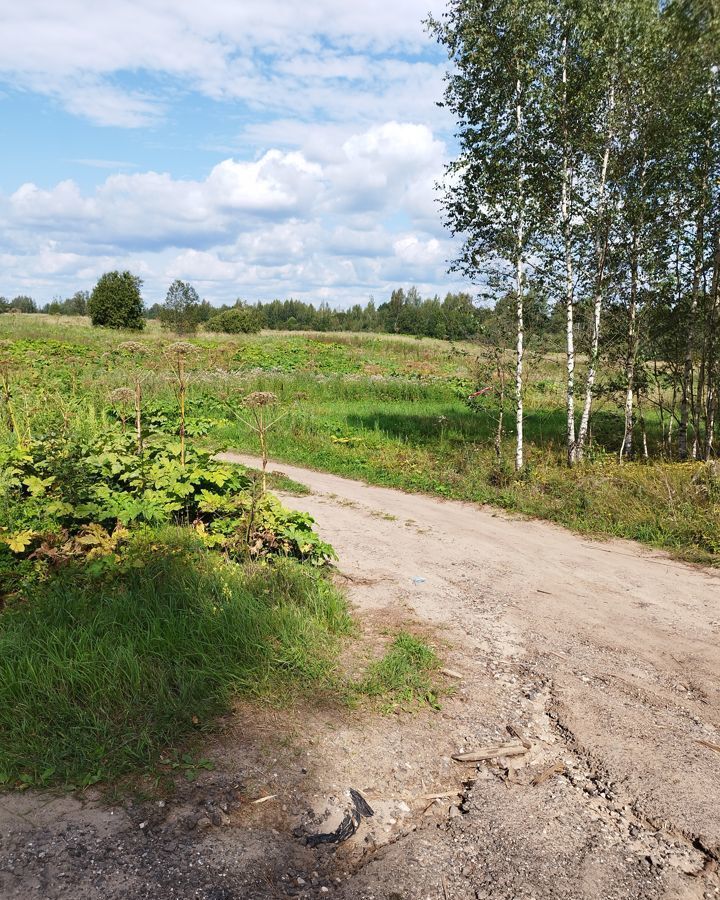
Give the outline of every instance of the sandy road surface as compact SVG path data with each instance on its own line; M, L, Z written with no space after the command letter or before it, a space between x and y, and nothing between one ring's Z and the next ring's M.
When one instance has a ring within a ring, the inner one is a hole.
M353 596L362 607L387 602L389 588L404 588L419 619L449 625L453 639L461 631L464 654L499 664L498 678L513 678L513 664L527 665L552 679L547 707L566 740L648 826L686 837L714 857L720 856L720 753L697 742L701 739L720 746L720 572L690 567L629 542L596 543L543 522L509 518L488 508L401 493L279 463L271 467L308 486L314 494L292 500L292 505L311 512L339 552L342 571L376 579L374 587L355 589ZM236 460L257 465L257 459L242 457ZM412 577L427 579L415 587Z
M365 900L509 900L513 898L720 898L720 731L720 573L687 566L626 542L594 543L546 523L514 519L472 505L401 493L279 463L271 467L310 487L312 495L286 498L287 504L310 512L339 553L339 572L367 633L376 635L405 623L425 631L439 646L448 666L462 676L440 712L385 717L312 709L278 713L242 708L213 753L218 769L174 799L107 810L92 802L24 795L0 797L0 898L200 898L208 900L293 896ZM340 818L347 786L361 789L377 813L341 848L310 850L298 838L298 830L328 829ZM507 724L520 725L532 746L526 755L465 767L450 760L452 752L508 739ZM255 466L258 460L230 453L226 459ZM277 798L255 807L250 798L270 795Z

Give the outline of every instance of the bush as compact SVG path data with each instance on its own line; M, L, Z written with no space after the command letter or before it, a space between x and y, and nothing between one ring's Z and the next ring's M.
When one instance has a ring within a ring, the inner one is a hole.
M231 334L244 333L255 333L260 330L261 324L259 317L256 311L245 306L241 306L220 312L212 317L206 324L206 329L215 332L222 332Z
M88 303L88 311L93 325L119 329L141 330L144 326L143 305L140 291L143 280L127 271L113 271L102 275L93 290Z
M321 540L313 529L314 521L308 514L285 509L273 495L261 493L251 477L240 467L215 462L207 452L187 447L183 466L176 437L153 435L146 440L141 457L137 454L133 435L111 434L89 442L67 440L65 436L30 442L21 448L0 448L0 464L4 477L5 502L0 511L0 545L6 545L18 560L35 559L39 568L56 567L87 556L108 564L122 557L132 530L139 526L190 525L205 545L222 551L235 559L258 559L273 556L291 556L317 566L336 556L331 546ZM14 588L13 583L0 578L0 597Z

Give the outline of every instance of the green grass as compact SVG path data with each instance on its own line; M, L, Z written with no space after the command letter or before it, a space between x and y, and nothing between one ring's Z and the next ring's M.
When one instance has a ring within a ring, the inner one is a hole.
M270 490L277 492L277 491L294 496L307 496L312 493L311 489L306 485L292 479L280 472L269 472L267 475L267 483ZM258 473L258 470L249 469L250 472Z
M218 413L226 402L234 409L244 395L255 390L273 391L286 414L269 434L270 455L278 459L406 490L489 504L556 522L584 534L635 539L693 561L717 564L720 547L720 477L702 463L680 465L661 460L659 418L649 403L645 410L652 463L616 464L623 428L622 398L612 393L598 400L592 419L592 445L586 462L571 472L564 466L563 358L555 353L529 359L525 411L526 471L517 479L512 472L513 415L507 413L504 461L497 463L492 446L498 411L483 399L481 410L470 410L464 399L477 383L471 373L476 357L484 352L480 346L384 335L274 333L247 336L200 335L193 340L201 349L192 362L190 408L193 415L214 420L205 438L213 447L258 452L256 437L229 413ZM128 384L127 364L110 351L129 335L96 330L81 321L40 316L0 315L0 335L15 341L11 378L17 418L33 434L45 434L70 417L90 434L108 427L107 396L111 389ZM139 338L150 346L144 388L147 401L174 403L161 347L173 340L154 326ZM582 360L578 361L577 381L583 383Z
M284 698L336 689L335 661L340 639L352 629L343 596L318 572L286 560L270 567L241 567L204 550L181 528L147 535L132 564L105 578L69 568L38 585L0 614L0 781L7 783L80 785L145 770L156 765L161 754L183 746L196 732L212 727L217 716L227 711L234 696Z
M435 674L441 663L433 650L423 639L403 630L396 636L383 656L370 664L364 676L355 683L354 688L356 693L377 702L383 711L388 712L398 709L409 710L426 705L438 710L440 689Z

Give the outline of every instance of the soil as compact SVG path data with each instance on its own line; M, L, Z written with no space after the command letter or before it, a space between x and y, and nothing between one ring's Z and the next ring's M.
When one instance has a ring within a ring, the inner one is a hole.
M286 498L287 504L311 512L340 555L339 574L370 644L379 647L397 627L413 627L434 643L447 670L442 710L385 715L309 702L290 711L240 704L206 752L216 767L164 796L109 804L91 791L72 797L29 792L0 795L0 897L36 900L107 898L233 900L290 896L342 900L443 900L581 898L717 898L720 889L720 573L686 565L626 542L596 543L542 522L507 517L491 509L402 493L278 463L271 467L310 487L309 496ZM308 847L302 836L336 828L349 806L348 788L359 789L375 811L344 844ZM506 729L514 726L531 746L526 753L475 763L455 763L451 755L492 744L519 743ZM254 459L233 454L232 460L258 465Z

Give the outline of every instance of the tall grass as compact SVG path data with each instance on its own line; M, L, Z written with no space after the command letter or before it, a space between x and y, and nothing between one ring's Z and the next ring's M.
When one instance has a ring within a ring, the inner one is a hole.
M332 684L338 640L352 628L343 598L324 576L287 560L270 567L240 567L200 548L193 537L178 528L148 534L136 550L132 564L106 578L70 568L29 590L24 599L0 613L0 782L83 784L152 766L161 753L180 744L199 728L211 727L216 716L227 710L233 695L282 698L298 692L327 690Z

